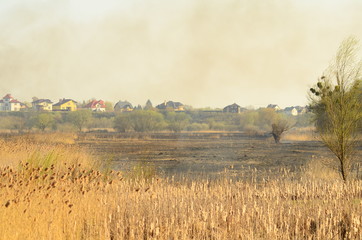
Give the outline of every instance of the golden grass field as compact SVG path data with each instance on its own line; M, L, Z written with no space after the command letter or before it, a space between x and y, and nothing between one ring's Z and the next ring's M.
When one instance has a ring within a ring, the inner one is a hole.
M156 176L145 177L141 174L132 174L104 169L91 154L76 144L76 134L33 134L31 135L4 138L0 145L0 239L362 239L362 182L357 180L344 183L337 179L323 180L308 176L291 182L286 170L279 179L265 181L235 181L225 178L212 181L204 180L194 181L186 179L182 181L174 181L170 178L160 178Z

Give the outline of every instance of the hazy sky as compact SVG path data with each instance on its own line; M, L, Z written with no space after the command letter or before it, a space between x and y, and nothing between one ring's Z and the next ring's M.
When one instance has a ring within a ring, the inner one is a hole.
M173 100L197 107L223 107L234 102L244 106L265 106L270 103L276 103L283 107L307 104L307 89L313 85L332 59L341 41L352 34L362 40L362 1L353 0L339 1L283 0L187 0L180 1L162 0L113 0L109 1L71 0L0 0L0 95L10 94L22 101L31 101L31 97L49 98L55 101L61 98L72 98L79 101L94 98L112 101L127 100L134 104L144 105L148 98L156 105L166 100Z

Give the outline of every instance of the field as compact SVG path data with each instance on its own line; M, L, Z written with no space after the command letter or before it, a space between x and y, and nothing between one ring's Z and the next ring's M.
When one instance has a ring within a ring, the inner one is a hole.
M320 142L314 139L306 141L285 141L280 144L275 144L271 136L251 137L241 133L223 132L209 133L181 133L177 134L167 133L143 134L128 134L108 133L84 134L79 137L78 143L92 152L100 158L111 160L113 168L119 170L128 170L135 166L153 167L159 176L179 178L187 176L188 179L214 179L226 176L235 179L250 179L252 172L258 171L257 178L270 178L280 176L279 170L283 169L295 173L298 177L302 171L311 170L322 162L327 164L318 168L324 168L325 171L320 173L320 177L327 173L328 169L336 166L331 163L333 156L327 148ZM361 155L357 155L360 160Z
M284 142L278 146L268 138L251 138L237 133L151 134L146 135L90 133L80 135L55 133L20 136L2 136L0 148L1 167L0 172L0 239L362 239L362 181L357 179L344 184L331 165L323 165L333 156L317 141ZM170 177L177 172L182 173L174 178ZM145 176L144 171L151 173Z

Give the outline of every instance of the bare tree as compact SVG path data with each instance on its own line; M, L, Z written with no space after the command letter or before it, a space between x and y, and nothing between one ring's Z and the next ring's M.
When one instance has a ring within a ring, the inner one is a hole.
M359 97L360 93L361 63L355 61L355 55L358 42L355 38L351 37L343 41L338 50L335 59L326 72L319 80L315 87L310 89L310 108L315 116L315 124L321 139L325 144L335 155L338 159L340 168L341 175L344 181L348 180L353 162L356 148L358 127L362 118L361 109L361 105Z

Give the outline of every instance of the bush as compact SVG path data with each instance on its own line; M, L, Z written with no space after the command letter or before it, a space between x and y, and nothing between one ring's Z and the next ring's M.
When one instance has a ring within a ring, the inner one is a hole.
M125 132L131 129L137 132L146 132L165 129L166 125L163 115L157 112L149 110L141 110L139 111L134 111L130 113L122 113L117 116L114 121L114 128L121 132Z
M188 124L189 124L191 117L185 113L167 112L166 116L167 124L168 122L168 127L171 131L176 132L180 132L185 129Z
M71 123L76 127L77 127L79 131L83 131L82 130L90 121L92 117L92 115L91 111L87 110L77 110L79 111L69 112L67 116L67 121Z
M18 130L23 130L26 126L26 121L23 117L11 116L3 116L5 117L1 117L0 124L0 129Z
M32 125L41 130L44 131L46 128L51 127L53 126L55 122L54 117L52 113L40 113L32 118Z
M147 111L141 110L143 111L134 111L129 114L130 119L130 123L134 131L139 132L145 132L158 130L162 129L165 125L164 119L162 114L154 111L146 110Z
M114 124L115 118L100 117L101 118L93 118L89 124L88 125L89 128L113 128L114 126Z
M194 123L190 124L186 127L187 131L204 131L209 130L209 125L205 123Z
M114 127L117 131L121 132L125 132L131 129L132 128L131 124L130 115L129 113L122 113L115 117L114 122Z

